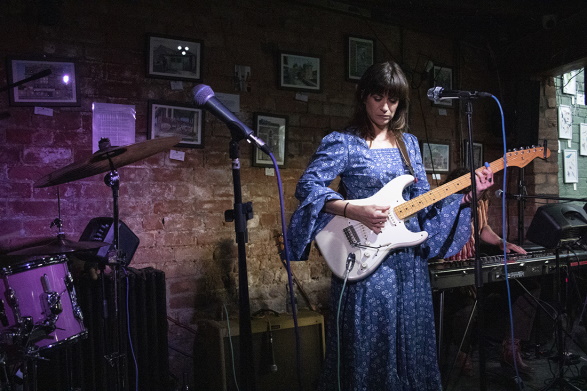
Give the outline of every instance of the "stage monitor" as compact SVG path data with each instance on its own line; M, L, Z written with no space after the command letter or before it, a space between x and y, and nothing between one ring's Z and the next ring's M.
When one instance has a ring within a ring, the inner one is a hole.
M573 204L567 203L557 203L540 206L536 212L525 237L535 244L551 249L558 248L566 244L577 241L582 238L587 234L587 212L583 209Z

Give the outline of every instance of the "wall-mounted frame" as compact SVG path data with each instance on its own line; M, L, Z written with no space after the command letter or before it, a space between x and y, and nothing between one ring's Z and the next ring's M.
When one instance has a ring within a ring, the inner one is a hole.
M572 95L576 95L577 91L577 75L580 73L576 70L573 70L573 71L566 73L562 75L562 93Z
M564 166L564 183L578 183L578 169L577 150L565 149L563 150Z
M15 59L9 59L7 65L8 85L20 84L15 87L9 89L9 101L11 106L80 106L78 83L76 79L76 63L69 61L58 61ZM31 80L23 83L27 79Z
M431 70L430 81L431 79L431 88L437 87L441 87L447 90L453 90L453 72L452 68L444 66L434 65ZM446 99L431 102L434 106L449 107L453 107L453 99Z
M372 65L374 62L375 49L374 40L355 36L347 36L346 53L346 80L351 81L358 81L368 67Z
M479 143L473 142L473 165L474 169L482 167L484 163L483 152L483 144ZM464 140L463 145L463 149L464 165L466 168L470 168L469 159L469 140Z
M262 113L254 113L254 130L257 137L264 141L271 151L279 167L284 167L286 163L287 149L287 131L288 117L286 116ZM253 145L253 156L252 165L258 167L273 167L273 162L269 156Z
M154 101L149 101L149 130L148 135L151 140L159 137L182 136L181 142L177 144L177 147L197 148L203 148L204 144L202 128L203 120L203 110L190 106L172 102Z
M438 173L445 172L445 173L450 171L450 144L434 143L422 143L421 150L423 158L423 162L426 172L431 172Z
M285 52L279 52L278 65L279 69L278 73L279 77L278 87L284 89L288 89L312 92L321 92L321 58L307 55Z
M147 76L151 77L177 80L198 81L202 81L203 41L176 37L156 35L147 35Z
M572 140L572 136L573 134L572 129L573 121L571 107L566 105L560 105L558 109L558 121L559 139L568 139Z
M582 156L587 156L587 123L581 123L580 126L580 149L579 154Z

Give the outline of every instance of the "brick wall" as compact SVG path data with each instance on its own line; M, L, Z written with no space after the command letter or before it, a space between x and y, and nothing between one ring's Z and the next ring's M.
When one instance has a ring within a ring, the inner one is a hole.
M91 217L113 216L112 195L101 174L57 186L36 189L32 184L39 178L73 162L86 161L91 156L92 102L127 104L136 107L136 142L147 140L149 99L192 104L191 90L197 83L184 81L181 90L172 90L169 80L146 77L146 34L162 34L204 41L203 82L218 92L239 93L241 107L237 116L251 127L255 111L289 116L287 166L281 169L287 220L298 202L292 197L296 182L322 135L345 124L350 114L355 83L345 81L345 40L347 35L368 36L376 41L376 60L396 59L408 74L412 83L411 130L423 141L450 143L452 167L459 165L466 125L457 108L441 110L426 99L428 61L454 68L454 88L497 91L496 79L487 50L446 39L392 26L293 2L253 0L243 3L227 0L211 2L104 1L61 4L41 10L28 3L4 2L0 14L0 53L7 58L35 58L75 60L81 100L80 107L53 107L53 116L35 115L32 107L10 107L6 94L0 95L0 121L0 209L3 213L0 228L0 250L7 251L56 236L56 230L49 225L60 213L68 239L77 240ZM234 224L223 220L224 211L233 208L233 188L229 150L230 133L224 124L207 113L203 127L204 149L177 149L185 152L185 161L171 160L166 151L120 168L120 217L142 241L130 265L137 268L150 266L165 271L168 291L168 314L181 323L194 325L196 318L221 314L224 304L233 315L238 311L238 271ZM248 223L247 261L252 311L262 308L284 311L287 276L279 259L274 237L281 231L276 176L267 175L264 168L252 167L250 145L240 143L243 201L253 202L254 216ZM295 92L277 89L276 56L279 49L321 57L323 66L322 93L306 93L308 102L295 100ZM326 310L329 281L329 269L314 249L308 262L296 264L291 267L315 305ZM501 146L490 130L490 117L495 114L490 102L475 103L474 125L477 142L484 142L486 161L498 159ZM190 334L172 324L170 330L172 365L176 374L190 369L182 354L189 350ZM233 91L234 65L251 66L251 92ZM6 62L0 62L0 80L6 79ZM58 194L62 205L58 211Z

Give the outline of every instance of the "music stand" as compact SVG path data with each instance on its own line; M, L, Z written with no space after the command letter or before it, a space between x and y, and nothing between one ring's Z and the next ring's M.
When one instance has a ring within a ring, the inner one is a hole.
M587 213L582 209L572 204L555 203L542 206L536 212L527 233L526 238L531 241L546 248L555 250L555 271L557 291L557 304L559 311L555 324L557 351L558 374L551 384L547 385L543 390L553 389L556 385L561 390L569 389L580 391L582 390L564 379L563 372L566 358L563 351L563 335L562 314L563 310L560 285L561 281L560 264L560 250L569 244L577 241L587 234Z

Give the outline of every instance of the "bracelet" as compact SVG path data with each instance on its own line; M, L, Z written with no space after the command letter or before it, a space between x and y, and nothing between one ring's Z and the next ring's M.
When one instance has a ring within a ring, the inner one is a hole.
M343 210L343 215L346 219L347 216L346 215L346 210L349 204L349 203L348 201L345 205L344 209Z

